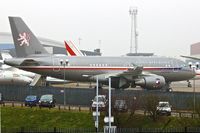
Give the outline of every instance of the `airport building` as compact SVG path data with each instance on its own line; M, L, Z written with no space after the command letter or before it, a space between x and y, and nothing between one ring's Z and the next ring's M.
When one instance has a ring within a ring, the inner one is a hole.
M38 37L39 41L43 44L45 48L49 53L56 54L67 54L66 51L64 44L64 42L57 41L45 38ZM11 55L16 57L15 50L13 39L11 33L1 32L0 33L0 50L9 50ZM97 56L101 56L100 49L96 49L93 51L80 50L82 51L84 55Z
M195 43L190 46L190 55L200 55L200 42L196 43Z
M191 56L195 56L199 57L200 55L200 42L192 44L190 46L190 54ZM190 64L190 63L194 64L199 63L199 60L189 59L184 60L186 61L186 63Z

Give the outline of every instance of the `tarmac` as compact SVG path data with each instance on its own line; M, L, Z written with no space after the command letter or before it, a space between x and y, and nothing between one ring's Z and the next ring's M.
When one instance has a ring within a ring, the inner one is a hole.
M171 85L172 88L174 92L200 92L200 80L196 80L194 81L192 80L190 81L192 86L190 87L188 87L188 83L187 81L173 82ZM85 89L83 88L87 89L89 88L94 89L96 84L94 83L69 83L70 84L62 85L64 84L59 84L53 85L51 86L58 87L74 88L81 88ZM129 90L142 90L142 88L141 87L138 87L134 88L126 88ZM103 86L104 89L106 89L109 87L107 86Z

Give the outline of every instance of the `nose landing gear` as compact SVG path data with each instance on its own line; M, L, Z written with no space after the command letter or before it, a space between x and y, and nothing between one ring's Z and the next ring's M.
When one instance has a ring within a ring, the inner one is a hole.
M187 79L188 85L187 83L187 87L192 87L191 82L188 80Z

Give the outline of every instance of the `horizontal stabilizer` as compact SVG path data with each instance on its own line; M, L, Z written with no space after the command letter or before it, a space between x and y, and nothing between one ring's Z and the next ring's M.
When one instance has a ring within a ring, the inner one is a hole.
M2 51L1 54L3 60L8 59L14 58L9 54L11 53L7 52Z

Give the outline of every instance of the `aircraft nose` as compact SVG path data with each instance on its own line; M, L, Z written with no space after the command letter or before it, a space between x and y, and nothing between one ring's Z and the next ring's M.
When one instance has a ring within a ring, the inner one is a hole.
M196 71L192 69L188 68L184 68L183 70L188 72L188 75L192 76L190 77L192 78L196 76Z

